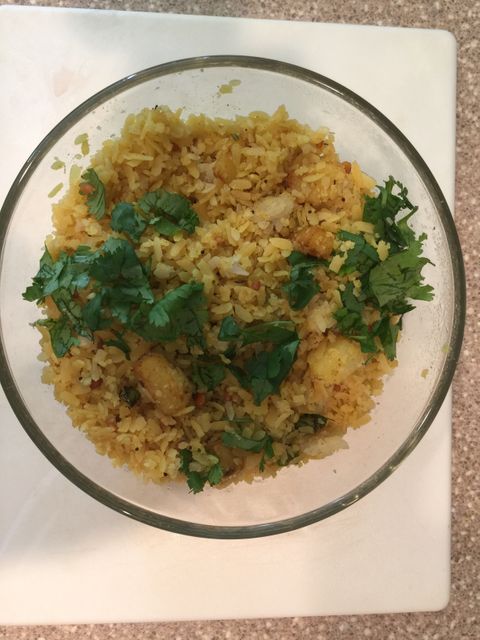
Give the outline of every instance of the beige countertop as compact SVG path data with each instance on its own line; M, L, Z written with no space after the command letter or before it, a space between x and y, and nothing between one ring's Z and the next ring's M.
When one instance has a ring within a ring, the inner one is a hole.
M474 178L476 164L480 159L480 36L480 3L476 0L401 0L378 2L371 0L344 0L332 3L310 0L292 0L285 2L262 0L128 0L35 0L21 2L2 0L7 4L18 4L107 9L116 9L317 21L447 29L455 35L458 45L457 159L455 216L466 264L468 290L466 331L463 352L454 381L453 427L452 582L451 601L446 609L436 613L264 620L145 624L32 627L0 627L0 637L9 640L58 640L68 638L96 640L152 640L156 638L219 640L262 639L289 640L296 638L323 640L358 640L365 637L374 640L477 640L480 636L480 554L477 540L480 516L480 460L478 454L480 423L480 403L476 396L480 375L477 369L477 351L480 332L479 254L480 238L480 220L474 218L480 197Z

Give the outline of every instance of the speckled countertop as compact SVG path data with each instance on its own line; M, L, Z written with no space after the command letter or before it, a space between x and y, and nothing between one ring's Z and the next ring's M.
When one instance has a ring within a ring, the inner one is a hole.
M296 638L323 640L358 640L365 637L374 640L477 640L480 636L480 553L477 541L480 517L480 460L478 456L480 425L480 404L476 394L480 381L477 359L480 330L480 266L479 262L480 224L476 209L480 199L475 180L477 164L480 160L480 2L476 0L438 0L434 1L404 0L377 2L370 0L343 0L337 3L325 3L321 1L292 0L282 3L269 0L128 0L53 0L18 2L3 0L5 4L20 4L107 9L115 9L283 19L448 29L455 35L458 45L457 161L456 186L456 221L464 253L468 286L467 324L463 352L454 381L453 425L452 588L450 604L444 611L436 613L264 620L194 622L188 623L25 627L0 628L0 637L9 640L58 640L68 638L95 640L152 640L156 638L219 640L261 639L290 640Z

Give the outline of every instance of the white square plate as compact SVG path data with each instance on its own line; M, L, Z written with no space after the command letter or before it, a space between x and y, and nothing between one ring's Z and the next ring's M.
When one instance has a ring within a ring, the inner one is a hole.
M265 539L238 541L215 541L189 538L156 530L114 513L82 493L52 468L29 440L0 393L0 624L113 622L314 615L433 610L445 607L449 597L450 512L450 396L425 438L394 475L363 500L326 521L292 533ZM406 134L430 166L452 207L454 178L456 45L451 35L441 31L138 13L16 7L0 8L0 76L3 80L0 107L0 199L4 196L26 157L49 129L79 103L108 84L132 72L170 60L206 54L243 54L275 58L311 68L347 86L379 108Z

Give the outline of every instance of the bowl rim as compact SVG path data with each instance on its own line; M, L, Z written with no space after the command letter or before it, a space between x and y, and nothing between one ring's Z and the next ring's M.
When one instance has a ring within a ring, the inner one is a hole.
M27 159L8 192L0 211L0 270L3 263L4 248L10 221L21 194L34 170L60 137L89 112L124 91L155 78L183 71L214 67L243 67L290 76L326 90L352 105L366 115L394 141L414 166L433 200L444 228L450 255L454 286L452 339L437 386L420 420L404 442L388 460L372 475L350 491L325 505L300 515L281 520L252 525L225 526L194 523L162 515L131 503L103 488L81 473L56 450L34 421L23 402L10 369L0 324L0 380L6 396L17 418L31 439L50 462L76 486L100 502L116 511L146 524L168 531L198 537L224 539L242 539L266 536L291 531L325 519L353 504L369 493L385 480L413 450L425 434L436 416L448 392L461 351L466 311L466 294L465 275L460 243L451 212L436 179L416 149L394 124L371 104L349 89L325 76L296 65L267 58L232 55L215 55L186 58L156 65L129 75L109 85L83 102L60 121L42 140Z

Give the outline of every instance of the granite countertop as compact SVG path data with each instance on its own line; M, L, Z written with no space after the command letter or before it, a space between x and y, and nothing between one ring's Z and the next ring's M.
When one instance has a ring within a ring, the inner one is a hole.
M358 640L363 637L375 640L400 640L406 638L418 640L475 640L480 637L480 554L477 544L480 515L480 465L475 446L479 442L480 420L480 404L476 398L476 384L480 384L480 375L477 369L477 351L480 332L479 255L480 221L472 220L480 197L474 181L474 171L480 155L479 89L480 65L480 5L478 0L392 0L380 3L369 0L344 0L340 3L298 0L282 3L266 0L159 0L35 0L22 2L6 0L6 4L16 4L183 13L384 25L447 29L455 35L458 45L457 159L455 215L466 264L468 293L466 330L463 352L454 381L453 427L452 582L451 600L447 608L441 612L391 615L177 623L32 627L0 627L0 637L9 640L57 640L67 638L106 640L169 638L178 640L263 639L290 640L294 638L311 638L317 640Z

